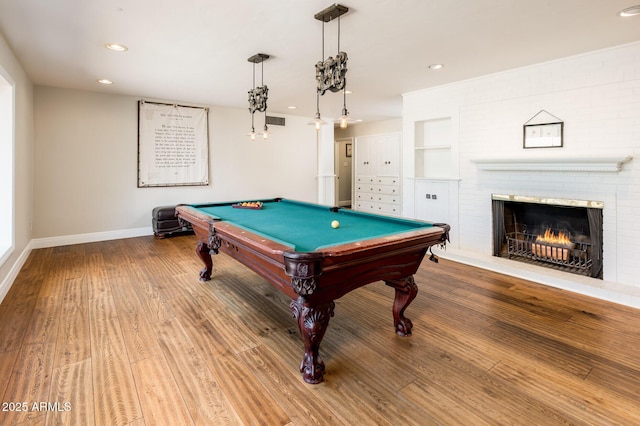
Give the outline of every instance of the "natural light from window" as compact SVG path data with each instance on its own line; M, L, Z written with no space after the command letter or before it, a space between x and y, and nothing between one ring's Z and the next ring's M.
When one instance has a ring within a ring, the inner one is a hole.
M14 86L11 82L8 75L2 67L0 67L0 266L5 262L13 250L14 246L14 135Z

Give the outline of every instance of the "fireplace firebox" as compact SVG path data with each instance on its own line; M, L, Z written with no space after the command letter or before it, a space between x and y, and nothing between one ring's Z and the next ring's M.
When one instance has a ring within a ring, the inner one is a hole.
M510 195L492 194L493 241L493 255L596 278L602 279L603 265L602 261L603 247L603 203L595 201L574 200Z

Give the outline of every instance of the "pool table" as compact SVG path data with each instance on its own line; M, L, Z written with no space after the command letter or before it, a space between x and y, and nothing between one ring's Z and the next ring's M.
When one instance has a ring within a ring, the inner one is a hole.
M196 250L204 265L200 275L200 281L210 280L212 272L212 254L226 253L251 269L291 298L290 308L299 328L304 345L304 355L299 369L307 383L315 384L322 381L325 365L319 353L319 348L335 306L334 301L351 291L372 282L381 280L396 290L392 311L396 333L403 336L411 335L412 323L403 313L417 294L417 288L413 276L431 245L444 245L448 239L449 225L409 220L360 212L338 207L330 207L280 198L260 200L261 208L242 208L235 202L176 206L178 220L190 223L198 239ZM330 224L338 220L339 226L335 228Z

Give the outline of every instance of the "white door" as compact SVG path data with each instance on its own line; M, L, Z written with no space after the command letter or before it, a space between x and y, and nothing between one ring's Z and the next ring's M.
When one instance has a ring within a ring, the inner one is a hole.
M352 206L352 195L353 155L353 139L351 138L337 140L334 147L335 151L334 172L336 176L335 185L335 206Z

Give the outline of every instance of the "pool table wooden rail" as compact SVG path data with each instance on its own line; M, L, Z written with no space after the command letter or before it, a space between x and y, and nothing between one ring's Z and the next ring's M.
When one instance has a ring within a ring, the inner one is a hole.
M421 228L398 234L323 248L312 252L297 252L289 246L203 213L190 206L178 206L175 211L179 219L190 222L198 240L196 252L205 265L200 274L200 281L211 280L212 264L211 255L222 251L250 268L292 299L290 306L293 315L297 320L305 348L305 353L300 367L304 380L309 383L318 383L322 381L324 364L319 354L319 346L335 306L334 301L351 291L372 282L381 280L396 290L392 311L396 332L400 335L407 336L411 334L412 322L404 316L404 311L417 294L417 287L413 278L429 247L445 243L448 237L449 226L444 224L437 226Z

